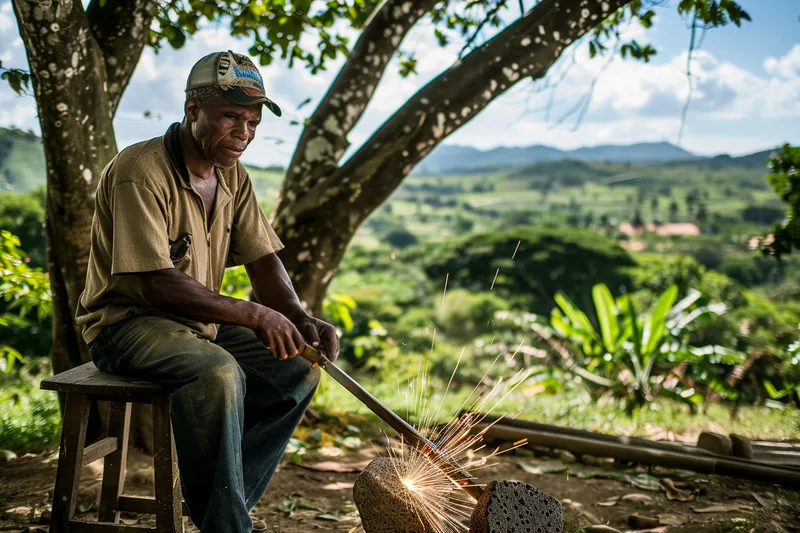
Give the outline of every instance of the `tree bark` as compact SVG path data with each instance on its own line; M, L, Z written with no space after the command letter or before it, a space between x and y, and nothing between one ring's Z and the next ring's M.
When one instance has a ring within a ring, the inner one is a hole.
M53 296L53 338L52 359L54 372L59 373L91 360L73 316L84 287L89 254L95 189L102 170L117 152L112 121L123 89L129 80L148 35L153 6L149 0L108 2L106 8L94 7L95 21L91 21L78 0L42 1L13 0L13 6L28 58L41 128L47 169L47 199L46 232L48 244L48 266ZM126 26L121 30L120 22L112 24L110 17L113 10ZM122 38L139 40L135 46L119 43ZM93 29L101 28L99 42L94 36Z
M286 245L281 257L305 306L314 314L320 311L325 291L348 245L359 226L374 209L381 205L418 163L450 134L466 124L491 102L523 79L543 77L568 46L631 0L543 0L519 19L449 68L415 94L342 166L337 163L347 145L346 136L355 121L341 119L342 91L329 91L304 132L283 185L274 218L276 229ZM358 82L370 67L363 50L371 46L381 50L394 44L394 33L387 30L387 20L377 15L365 29L365 35L376 36L364 43L360 39L333 86L357 88ZM371 92L348 93L347 106L358 118L369 100ZM386 65L378 60L378 78ZM325 109L341 115L328 115Z

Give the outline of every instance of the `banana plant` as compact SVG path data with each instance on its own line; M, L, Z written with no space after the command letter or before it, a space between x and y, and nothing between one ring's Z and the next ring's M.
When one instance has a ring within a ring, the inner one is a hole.
M742 355L717 346L697 347L688 345L684 332L689 325L700 318L723 313L725 309L723 305L694 306L702 295L695 290L677 303L678 288L674 285L666 289L649 312L639 313L628 293L615 299L606 285L601 283L591 289L597 325L562 292L554 296L558 306L551 311L550 324L557 334L571 346L586 370L611 382L612 393L626 397L632 409L649 403L655 394L662 394L687 402L698 402L698 392L690 387L683 389L678 388L679 380L667 380L667 375L659 375L682 363L706 365L717 359L723 359L727 362L739 361ZM719 388L723 388L721 381L712 375L708 378ZM590 380L594 387L599 380Z

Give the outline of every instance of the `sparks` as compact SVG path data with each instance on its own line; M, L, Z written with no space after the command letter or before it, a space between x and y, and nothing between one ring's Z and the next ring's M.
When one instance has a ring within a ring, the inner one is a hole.
M475 454L484 449L482 441L487 431L504 417L487 424L483 423L486 415L492 412L510 394L529 377L530 372L520 371L510 379L499 378L488 393L478 393L479 388L500 357L496 359L459 409L462 413L443 425L436 423L464 354L463 349L441 400L433 409L428 405L429 389L428 375L420 363L417 377L410 382L406 390L416 397L409 398L420 421L414 427L434 445L435 451L423 444L412 445L401 437L389 443L388 453L399 479L407 489L404 494L408 507L413 509L421 523L435 533L457 533L467 531L474 504L461 489L459 482L454 482L456 463L469 472L491 467L498 464L491 460L499 455L527 444L526 439L515 442L511 447L502 450L498 447L483 457ZM483 410L486 414L475 412Z

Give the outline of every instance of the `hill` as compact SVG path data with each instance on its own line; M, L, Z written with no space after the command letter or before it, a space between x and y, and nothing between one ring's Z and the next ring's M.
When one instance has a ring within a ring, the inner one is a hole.
M28 192L46 183L46 169L41 140L36 134L16 129L0 128L0 191Z

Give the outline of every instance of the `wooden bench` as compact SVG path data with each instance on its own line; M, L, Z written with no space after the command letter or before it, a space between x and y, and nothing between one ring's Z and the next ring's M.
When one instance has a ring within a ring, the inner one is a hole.
M40 388L65 393L66 397L55 486L53 497L50 533L83 532L95 533L140 532L176 533L183 531L182 516L189 513L183 502L170 418L170 396L166 390L150 382L140 381L102 372L90 362L42 381ZM143 497L123 494L131 410L131 403L153 404L153 422L155 497ZM97 522L74 519L78 489L82 467L104 457L104 467ZM86 446L86 431L91 400L109 401L108 431L105 438ZM120 511L156 514L156 527L131 526L119 523Z

